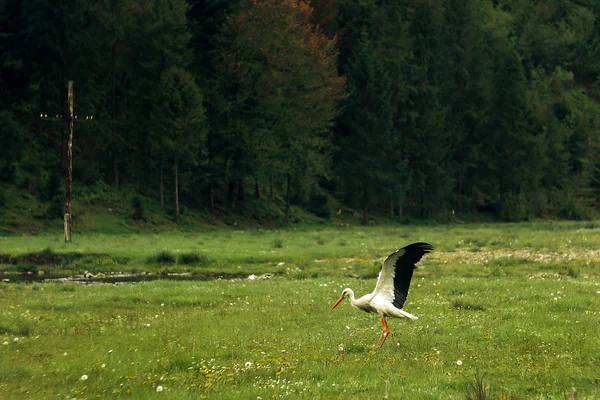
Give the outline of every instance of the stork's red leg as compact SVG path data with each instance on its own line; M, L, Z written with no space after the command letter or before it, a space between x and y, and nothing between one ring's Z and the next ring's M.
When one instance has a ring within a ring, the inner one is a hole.
M381 346L380 345L381 340L383 336L384 330L384 322L382 317L382 331L379 338L377 343L376 346L377 347Z
M389 327L389 326L385 320L385 318L382 318L382 322L384 325L382 335L382 340L379 346L379 347L383 346L384 343L388 335L390 334L391 330Z
M387 324L383 316L381 321L382 323L382 331L379 339L377 343L376 347L381 347L383 344L383 342L385 339L386 326ZM383 338L383 341L382 340Z

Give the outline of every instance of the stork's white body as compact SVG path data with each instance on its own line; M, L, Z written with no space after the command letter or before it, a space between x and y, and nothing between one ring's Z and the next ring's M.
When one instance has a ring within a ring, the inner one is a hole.
M346 289L348 292L348 297L352 306L360 310L371 313L377 313L383 317L408 318L416 321L418 317L394 306L387 298L387 296L382 296L375 292L365 295L355 300L355 295L352 289Z
M342 294L333 307L334 308L346 298L348 298L352 306L369 313L378 313L382 319L382 332L376 347L382 346L391 331L386 321L385 317L406 318L414 320L419 318L402 309L407 296L415 265L425 254L434 249L429 243L418 242L404 247L389 255L384 262L374 291L357 299L352 289L347 288L343 290Z

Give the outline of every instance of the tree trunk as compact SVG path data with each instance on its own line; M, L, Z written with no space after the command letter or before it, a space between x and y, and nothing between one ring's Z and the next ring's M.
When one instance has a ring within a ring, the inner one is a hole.
M214 208L214 199L213 186L212 182L213 181L209 182L209 194L210 200L209 198L210 204L210 209L213 210Z
M459 174L457 185L457 193L458 199L457 203L458 213L461 214L462 212L462 176Z
M65 172L67 168L66 151L66 141L68 141L69 133L69 127L61 124L60 129L61 142L60 143L60 158L61 168L65 168ZM67 91L67 95L65 98L63 93L61 96L61 104L66 104L66 108L62 108L63 112L62 116L66 118L70 115L69 112L69 106L68 89Z
M239 188L240 188L239 184L239 180L236 180L230 183L231 189L231 209L234 210L236 209L239 199Z
M235 197L234 193L235 187L235 182L230 181L228 184L227 193L227 198L228 206L232 209L236 208L235 207Z
M163 160L161 155L160 166L160 202L161 208L164 208L164 179Z
M363 224L366 225L368 224L368 193L367 186L364 186L363 193Z
M113 160L114 178L114 183L116 188L118 188L119 184L118 162L118 158L115 149L115 152L113 156Z
M273 201L274 199L274 182L273 175L271 172L270 181L270 200Z
M178 159L176 155L175 157L174 167L175 173L175 223L178 224L179 220L179 208L178 187Z
M290 223L290 184L291 178L289 173L287 173L286 176L286 207L285 211L286 217L286 224L289 225Z
M116 121L117 121L117 93L116 70L116 42L114 42L111 51L111 62L112 66L111 70L112 86L112 140L116 143L118 133ZM115 187L119 187L118 165L117 148L117 144L114 144L113 155L114 181ZM114 21L115 15L115 10L114 3L111 3L111 10Z
M255 176L255 197L256 199L260 199L260 193L258 180Z
M236 189L237 197L236 204L243 201L245 198L245 194L244 190L243 181L241 180L237 180L236 183Z
M402 199L403 201L401 189L398 194L398 214L399 222L402 222L403 218L403 204Z
M66 161L65 152L66 154L65 147L65 139L68 139L68 130L66 131L65 132L61 126L60 133L61 133L60 154L60 162L61 168L67 168Z
M390 213L391 221L395 220L394 219L394 194L393 189L390 193Z

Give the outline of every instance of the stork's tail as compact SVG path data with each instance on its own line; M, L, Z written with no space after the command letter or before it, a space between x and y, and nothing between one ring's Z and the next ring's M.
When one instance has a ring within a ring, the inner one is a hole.
M418 318L418 317L409 313L404 311L405 310L398 310L400 314L404 317L414 320L417 320Z

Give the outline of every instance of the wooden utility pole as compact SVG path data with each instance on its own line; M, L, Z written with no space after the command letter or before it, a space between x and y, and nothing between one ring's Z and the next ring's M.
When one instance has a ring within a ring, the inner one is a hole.
M68 81L68 114L65 119L62 114L57 114L56 117L48 116L48 114L41 113L39 118L43 121L54 121L67 122L68 128L66 169L66 194L65 203L64 226L64 234L65 242L71 242L72 211L71 207L72 201L72 185L73 155L72 148L74 119L78 119L74 112L74 100L73 81ZM91 115L92 116L85 116L85 121L93 121L95 116ZM61 160L63 152L61 140Z
M71 229L72 215L71 210L72 188L72 166L73 156L72 151L73 129L74 116L73 95L73 81L68 81L68 106L69 110L68 125L67 158L66 173L66 195L65 204L64 227L64 236L65 242L71 242Z

